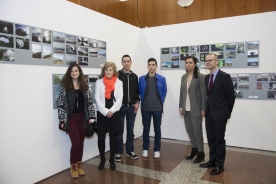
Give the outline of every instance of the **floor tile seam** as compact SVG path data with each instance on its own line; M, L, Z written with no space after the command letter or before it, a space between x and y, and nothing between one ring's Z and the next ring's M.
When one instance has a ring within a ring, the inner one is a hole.
M165 179L163 178L167 176L165 175L169 175L169 173L166 173L161 171L157 171L149 169L133 166L125 164L123 164L116 162L116 170L131 174L137 175L139 176L151 178L153 179L160 180ZM95 158L88 160L87 163L93 165L98 165L100 161L100 159L96 158ZM109 163L110 162L106 162L105 165L106 168L110 168ZM145 174L146 173L148 174Z

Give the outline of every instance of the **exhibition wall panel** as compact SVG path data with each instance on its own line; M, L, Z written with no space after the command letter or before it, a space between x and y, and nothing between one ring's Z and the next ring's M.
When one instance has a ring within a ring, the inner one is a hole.
M160 48L164 48L185 45L202 45L212 43L230 43L234 40L237 42L242 42L245 40L258 40L260 44L259 50L261 54L259 56L259 68L222 68L222 70L230 74L276 73L276 62L274 62L274 57L276 37L272 36L276 31L276 12L265 13L204 21L182 24L143 29L143 69L143 73L147 73L147 61L149 57L156 57L160 66ZM235 104L232 115L227 125L226 138L226 145L233 146L276 151L276 146L274 142L276 138L275 112L276 100L252 100L238 99ZM178 111L179 104L180 82L185 70L159 70L158 73L165 76L167 80L168 92L165 102L162 124L162 137L173 139L177 139L189 141L188 135L186 132L183 120ZM210 72L205 69L200 69L202 73L206 74ZM204 140L207 142L204 126ZM153 130L150 135L154 135Z
M52 74L65 74L67 66L60 67L50 66L21 65L11 64L2 64L0 67L0 82L1 86L0 95L0 115L1 119L0 128L0 134L1 158L1 163L2 167L7 169L1 169L0 183L20 183L25 184L34 183L68 168L69 164L70 141L68 135L58 129L58 122L57 109L53 110L52 89ZM128 54L132 56L133 64L133 69L138 75L140 74L141 42L141 30L135 27L112 18L79 6L65 0L51 0L45 1L29 0L25 1L17 0L1 0L0 11L0 19L7 22L21 23L25 25L57 31L99 40L104 40L108 44L107 49L107 61L114 61L119 69L121 68L121 55ZM85 139L83 160L89 159L99 154L97 146L97 135L90 139ZM84 74L100 74L100 68L83 68ZM141 136L142 128L141 123L137 123L134 129L136 137ZM137 121L141 122L141 116L137 114ZM106 149L109 150L109 143ZM32 174L29 173L31 168Z

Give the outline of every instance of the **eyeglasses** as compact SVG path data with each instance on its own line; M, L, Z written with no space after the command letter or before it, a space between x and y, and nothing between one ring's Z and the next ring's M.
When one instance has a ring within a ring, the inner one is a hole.
M206 64L208 62L212 62L214 60L210 59L212 60L205 60Z

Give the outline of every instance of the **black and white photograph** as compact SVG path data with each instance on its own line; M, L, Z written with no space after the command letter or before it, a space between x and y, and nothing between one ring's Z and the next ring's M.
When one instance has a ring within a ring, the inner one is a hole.
M43 45L42 48L43 46L43 50L42 54L43 52L42 57L44 59L51 60L52 58L52 47L48 45Z
M245 43L244 42L240 42L236 45L238 45L237 48L237 52L238 54L243 53L245 53Z
M77 63L77 56L70 55L66 55L66 64L69 65L75 63Z
M41 29L39 28L32 27L32 40L33 42L37 42L41 43L42 41L42 36Z
M56 42L65 43L65 34L63 33L53 31L53 42Z
M63 43L53 42L53 53L56 53L65 54L65 44Z
M88 56L88 48L84 47L78 47L78 55L81 56Z
M43 42L43 43L50 44L51 44L51 31L49 30L42 30L42 36L43 40L42 38Z
M63 65L64 59L64 55L62 54L53 54L53 61L54 59L53 64L58 65Z
M194 56L195 57L199 60L200 60L200 53L198 52L193 52L195 53L190 53L190 56Z
M218 67L225 67L225 60L218 60Z
M88 38L83 37L79 37L77 38L78 40L78 45L80 46L84 46L88 47Z
M234 43L227 43L225 46L226 50L236 50L236 45L238 44Z
M72 35L66 35L66 42L67 44L71 44L76 45L76 36Z
M200 60L201 62L205 62L205 59L208 54L209 53L200 53Z
M0 33L0 47L4 47L13 48L14 46L14 42L13 44L14 40L14 37L13 36L1 35Z
M257 41L253 41L255 42L247 42L248 50L255 50L259 49L259 42Z
M276 82L269 82L269 90L276 90Z
M173 61L175 62L171 62L171 68L179 68L179 62L177 61Z
M211 46L211 51L224 51L224 44L214 44L212 45Z
M162 48L162 54L169 54L169 50L171 49L167 48Z
M167 68L171 68L171 62L162 62L161 65L162 68L167 69Z
M171 54L175 54L179 53L179 47L172 47L171 50Z
M238 84L238 88L244 90L248 90L249 88L249 83L247 82L239 82Z
M232 81L236 81L237 83L238 75L236 74L230 74Z
M234 93L236 98L243 98L243 91L235 89L234 88Z
M256 50L248 50L248 58L257 57L258 57L258 52L260 51Z
M8 49L0 49L0 61L14 61L14 50Z
M180 47L180 53L188 53L189 52L188 48L190 47L187 46L183 46L185 47Z
M96 48L89 48L89 57L98 57L98 49Z
M271 73L273 74L269 74L269 80L272 81L276 81L276 73Z
M268 82L262 82L262 89L264 90L268 90L269 88Z
M190 52L199 52L199 46L190 46Z
M4 21L0 21L0 33L9 34L11 34L12 36L13 32L13 23L6 22Z
M226 58L236 58L236 51L227 51L225 52Z
M102 41L98 41L98 48L102 49L106 49L106 42Z
M224 52L211 52L214 54L219 58L217 59L224 59Z
M256 79L257 77L257 81L268 81L269 77L269 74L257 74Z
M42 46L39 44L32 44L32 58L41 59Z
M209 52L209 45L201 45L200 48L200 52Z
M188 58L189 54L188 53L186 54L180 54L180 60L185 60L187 56Z
M171 61L179 61L179 54L172 54L171 57Z
M258 66L258 58L248 58L247 61L248 66Z
M84 65L88 66L88 58L86 57L78 57L78 64L80 65Z
M98 47L98 41L94 39L89 39L89 47L96 48Z
M268 91L268 98L276 98L276 91Z
M72 45L66 45L66 54L69 54L76 55L76 46Z
M239 82L249 82L249 74L239 74L238 76Z
M232 60L230 59L226 59L225 62L225 67L232 67Z
M29 37L30 33L30 29L29 26L27 26L19 24L15 24L15 35L25 37Z
M30 46L29 39L25 38L21 38L17 37L15 42L16 44L16 48L18 49L22 49L29 50L30 48Z
M98 49L98 58L106 58L106 50L102 49Z

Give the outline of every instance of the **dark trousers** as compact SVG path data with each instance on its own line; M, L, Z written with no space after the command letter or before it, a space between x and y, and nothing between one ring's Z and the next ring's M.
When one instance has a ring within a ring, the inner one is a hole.
M210 156L209 162L213 164L217 167L223 167L226 155L226 142L224 138L225 134L227 120L219 121L215 121L209 116L207 116L206 119L206 128L208 143L210 149L209 158Z
M133 131L136 114L134 112L134 106L122 106L120 111L121 117L122 128L124 131L125 117L126 119L126 128L127 132L126 141L126 153L129 153L134 151L133 140L134 142L134 135ZM118 134L117 138L116 153L117 154L122 154L123 152L123 132L122 134Z
M161 125L162 115L162 111L142 111L142 115L143 131L143 148L144 150L148 150L150 145L149 137L149 133L151 124L151 119L153 116L153 122L155 135L154 140L154 151L160 151L161 143Z
M116 146L117 134L113 133L109 133L110 143L110 163L114 163L114 159ZM100 153L101 161L104 161L105 159L105 136L107 135L103 134L98 134L98 148Z
M84 114L83 113L80 113L76 114L72 114L69 122L70 126L69 136L72 144L70 154L70 163L73 164L78 163L76 162L82 161L84 140L86 131L87 130L83 128L84 116Z

